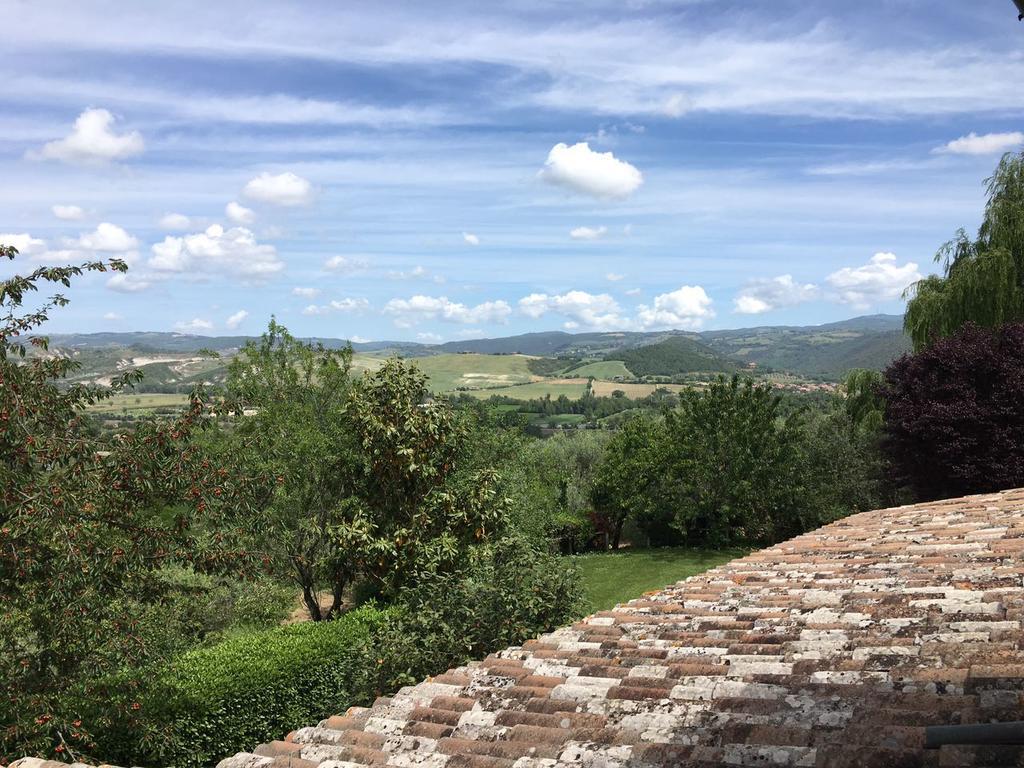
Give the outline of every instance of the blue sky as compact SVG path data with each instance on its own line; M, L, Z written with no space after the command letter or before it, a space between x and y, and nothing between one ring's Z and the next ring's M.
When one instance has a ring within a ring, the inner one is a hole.
M258 333L272 314L301 335L432 341L546 330L702 329L829 321L870 312L900 312L902 288L934 268L933 253L959 226L978 226L985 179L1002 153L1024 144L1024 29L1010 0L963 3L917 1L675 0L336 3L206 2L0 2L5 31L0 68L0 237L22 248L21 267L118 255L132 264L125 278L91 277L76 284L50 331L179 330L209 334Z

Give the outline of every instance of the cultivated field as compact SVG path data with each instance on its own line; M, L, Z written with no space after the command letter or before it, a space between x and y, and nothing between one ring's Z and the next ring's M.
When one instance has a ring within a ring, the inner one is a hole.
M593 377L599 379L613 379L616 377L629 378L633 378L633 375L622 361L596 361L573 369L565 374L574 377L579 377L584 378Z
M412 361L430 378L431 389L436 392L450 392L458 390L473 390L529 383L534 377L529 370L528 363L529 357L516 355L445 354L440 355L416 358Z
M626 383L611 381L593 381L593 392L595 396L611 396L614 391L623 391L627 397L633 399L642 398L650 395L657 389L661 388L676 392L689 388L690 385L672 384L644 384Z
M563 394L570 399L580 399L586 392L588 383L584 380L550 379L530 383L517 386L475 390L467 393L485 399L492 396L502 396L519 399L534 399L549 395L554 399Z
M89 406L86 410L97 413L130 413L150 411L161 408L181 408L188 404L188 396L183 394L128 393L117 395Z

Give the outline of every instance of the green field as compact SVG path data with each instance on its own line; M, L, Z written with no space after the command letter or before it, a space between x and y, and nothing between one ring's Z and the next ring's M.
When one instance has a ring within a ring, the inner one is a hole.
M633 375L622 361L595 361L567 371L564 376L586 378L591 377L599 379L613 379L617 377L626 378L633 378Z
M632 550L584 555L573 558L579 570L590 612L606 610L615 605L641 596L644 592L662 588L744 555L742 550L697 550L685 548L662 548L664 549Z
M119 394L88 407L88 411L98 413L109 413L142 412L162 408L181 408L188 404L188 396L183 394L172 394L130 393L128 394Z
M476 390L467 393L477 397L487 398L495 395L519 399L528 399L541 398L546 394L554 398L563 394L570 399L579 399L586 393L587 385L586 381L570 382L562 380L535 382L518 386Z
M430 388L436 392L449 392L461 389L481 389L530 382L532 375L528 367L528 357L517 355L444 354L424 357L414 358L413 362L430 378Z

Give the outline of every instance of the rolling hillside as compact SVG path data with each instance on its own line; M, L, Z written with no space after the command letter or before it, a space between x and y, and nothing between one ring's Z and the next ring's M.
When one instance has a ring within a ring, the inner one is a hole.
M663 376L700 372L729 372L737 369L738 365L699 341L683 336L675 336L656 343L618 351L605 357L606 361L621 361L636 376L658 375Z

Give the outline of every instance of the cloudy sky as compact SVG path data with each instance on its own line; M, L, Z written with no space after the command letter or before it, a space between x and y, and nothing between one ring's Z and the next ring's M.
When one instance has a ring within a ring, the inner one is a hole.
M986 177L1002 152L1024 145L1024 30L1010 1L806 0L540 0L348 3L19 1L0 0L4 31L0 73L0 240L21 248L20 267L118 255L132 264L128 275L83 279L49 327L51 331L180 330L209 334L258 333L272 313L298 334L368 339L443 340L555 329L696 329L822 322L873 312L900 312L902 289L932 270L935 249L959 227L977 227Z

